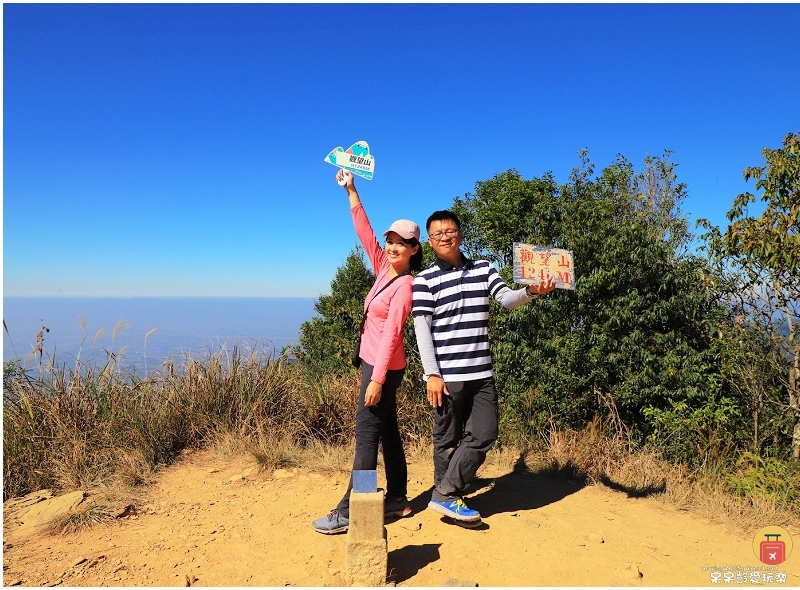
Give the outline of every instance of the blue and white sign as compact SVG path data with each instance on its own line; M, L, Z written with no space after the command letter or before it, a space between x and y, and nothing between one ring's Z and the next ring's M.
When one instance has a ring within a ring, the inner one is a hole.
M342 147L337 147L328 154L324 160L333 165L348 171L355 175L371 180L373 176L375 164L374 158L370 153L369 147L366 141L358 141L345 151Z

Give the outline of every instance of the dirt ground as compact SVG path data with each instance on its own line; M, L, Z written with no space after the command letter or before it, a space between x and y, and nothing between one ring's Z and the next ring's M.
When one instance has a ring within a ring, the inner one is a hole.
M481 469L479 486L467 503L485 516L481 528L471 530L456 526L427 508L432 478L430 460L416 460L409 464L409 495L414 511L410 517L387 522L389 584L408 587L475 586L755 586L796 587L800 585L800 550L770 573L753 552L753 535L664 505L656 498L634 498L602 486L580 484L495 466ZM57 537L28 532L23 525L26 518L22 510L4 506L3 582L5 586L345 586L346 536L316 534L309 522L331 510L346 488L348 474L328 475L299 468L262 472L253 458L242 456L227 457L205 451L189 453L161 474L138 510L87 531ZM713 583L713 573L736 572L739 578ZM800 543L800 530L790 534ZM759 579L757 585L749 575L754 571Z

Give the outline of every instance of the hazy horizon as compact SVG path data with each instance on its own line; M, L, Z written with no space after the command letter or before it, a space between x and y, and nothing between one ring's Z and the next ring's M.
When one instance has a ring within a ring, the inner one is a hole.
M104 362L109 352L122 355L128 365L139 368L143 366L146 354L148 369L152 370L169 357L179 360L185 354L198 355L242 344L256 348L271 347L278 353L286 345L298 343L301 324L314 316L315 298L284 297L3 297L4 337L3 362L16 358L31 366L37 364L31 354L36 342L36 335L45 326L43 349L46 357L55 355L60 361L86 360L90 358ZM114 335L116 326L124 327Z

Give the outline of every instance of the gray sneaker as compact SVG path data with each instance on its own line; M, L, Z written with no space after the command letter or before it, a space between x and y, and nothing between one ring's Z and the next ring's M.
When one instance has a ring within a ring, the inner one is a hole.
M333 534L346 532L349 527L349 519L341 515L337 509L333 509L327 516L317 519L312 522L312 527L318 532L324 534Z

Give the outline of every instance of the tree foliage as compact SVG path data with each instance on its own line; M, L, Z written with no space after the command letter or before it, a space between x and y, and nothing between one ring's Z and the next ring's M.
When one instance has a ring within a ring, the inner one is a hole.
M539 434L550 425L581 427L598 414L642 441L659 426L648 419L647 408L666 410L679 402L695 408L705 407L718 393L711 326L719 311L703 279L701 262L686 253L689 238L686 219L679 214L686 187L678 183L668 156L646 158L644 170L638 172L622 156L593 179L594 168L583 151L580 165L564 185L558 185L550 174L526 181L513 169L476 184L475 193L456 199L453 208L462 220L467 253L494 261L508 283L512 278L512 246L515 241L567 249L574 253L577 279L575 292L559 290L533 303L509 312L495 305L490 320L490 336L497 381L503 398L503 419L506 425Z
M737 195L727 216L730 224L724 232L703 219L697 223L708 231L703 237L710 262L717 267L724 280L718 284L722 297L728 302L742 329L751 333L746 342L757 340L767 344L761 349L759 362L772 366L769 371L758 371L762 386L751 390L754 398L750 400L754 408L764 408L766 413L778 406L783 408L783 420L778 413L765 423L759 410L754 421L754 442L758 448L769 438L760 435L759 430L791 429L792 456L800 457L800 193L800 136L791 132L784 138L782 149L763 149L764 165L745 169L744 180L756 179L755 188L762 191L759 199L765 205L759 216L750 215L749 207L758 200L749 192ZM777 383L770 387L771 381L763 376L777 377Z
M353 370L350 362L354 341L357 335L363 315L365 298L375 279L374 275L365 263L363 249L357 246L348 254L343 264L337 270L331 283L330 294L321 295L315 304L315 310L318 315L301 325L300 334L300 350L298 355L305 366L314 368L334 374L340 374L346 371Z

